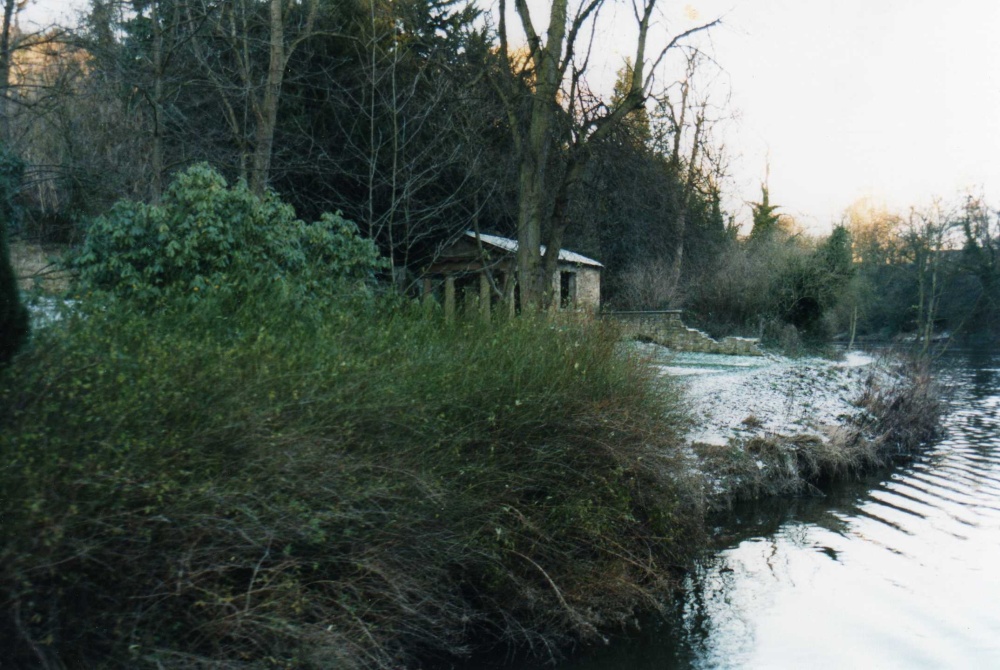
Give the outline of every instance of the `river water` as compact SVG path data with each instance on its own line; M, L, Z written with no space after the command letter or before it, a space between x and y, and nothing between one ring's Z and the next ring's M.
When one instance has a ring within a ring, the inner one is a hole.
M830 489L824 497L782 499L741 507L713 523L717 546L691 572L666 621L649 624L641 634L555 667L559 670L662 670L678 668L1000 668L1000 352L957 351L942 357L938 376L949 391L944 438L911 463Z

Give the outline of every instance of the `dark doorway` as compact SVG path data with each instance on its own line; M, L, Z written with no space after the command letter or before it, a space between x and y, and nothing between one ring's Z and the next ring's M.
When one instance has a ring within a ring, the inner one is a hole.
M560 274L560 307L566 309L573 308L575 304L576 292L576 277L574 272L562 271Z

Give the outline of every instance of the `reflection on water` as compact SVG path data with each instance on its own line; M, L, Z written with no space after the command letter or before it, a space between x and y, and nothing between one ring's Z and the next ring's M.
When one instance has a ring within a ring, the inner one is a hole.
M701 668L973 668L1000 667L1000 354L954 354L941 375L953 390L945 440L909 466L838 487L823 498L771 501L741 508L717 523L721 550L704 559L688 577L670 621L648 627L640 638L559 667L565 670Z

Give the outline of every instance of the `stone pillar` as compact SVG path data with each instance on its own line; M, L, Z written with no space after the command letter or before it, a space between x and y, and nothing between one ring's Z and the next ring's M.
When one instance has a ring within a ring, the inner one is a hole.
M445 319L450 322L454 319L455 311L455 281L454 276L448 275L445 279L445 292L444 303Z
M561 271L558 269L550 279L551 300L549 306L549 312L554 313L559 311L561 307Z
M490 284L484 270L479 276L479 280L480 284L479 289L480 314L483 321L490 322L490 315L491 289Z
M425 306L428 307L433 303L433 284L430 277L424 277L422 283L422 301Z
M474 287L467 285L463 288L463 293L462 297L463 303L463 315L467 318L473 318L478 306L478 294Z
M504 299L507 309L507 316L510 318L514 318L516 311L516 299L515 301L516 281L515 274L512 272L508 274L506 282Z

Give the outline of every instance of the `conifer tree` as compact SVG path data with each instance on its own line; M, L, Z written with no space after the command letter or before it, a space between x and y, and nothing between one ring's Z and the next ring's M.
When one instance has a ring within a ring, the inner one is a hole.
M753 226L750 235L751 241L762 241L771 239L776 231L780 230L780 216L776 211L780 206L770 204L767 184L761 186L762 192L762 200L758 203L751 203Z

